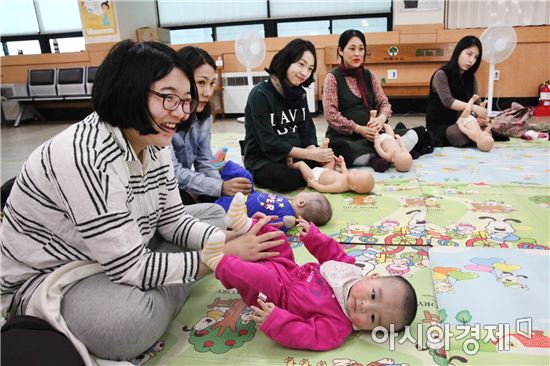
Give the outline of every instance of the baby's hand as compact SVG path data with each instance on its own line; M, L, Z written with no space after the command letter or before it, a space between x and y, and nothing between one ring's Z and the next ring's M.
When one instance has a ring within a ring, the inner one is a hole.
M274 303L269 302L265 302L260 299L257 300L261 308L261 309L255 306L251 306L251 308L254 312L254 314L250 317L253 319L259 328L263 323L269 316L275 307Z
M300 216L296 219L297 222L297 226L303 229L300 232L300 236L303 237L307 236L310 227L310 223L304 219Z

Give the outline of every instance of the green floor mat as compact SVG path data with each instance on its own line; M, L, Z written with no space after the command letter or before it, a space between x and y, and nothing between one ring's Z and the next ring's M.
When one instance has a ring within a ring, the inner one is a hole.
M383 246L345 245L346 251L371 265L370 271L384 275L399 273L405 276L413 285L417 292L419 311L409 333L402 332L393 337L379 333L374 339L370 334L357 332L350 336L342 347L328 352L318 352L294 350L281 347L257 330L254 322L248 319L250 312L234 290L226 290L210 275L196 283L192 286L190 298L154 350L145 354L142 359L148 365L293 365L352 365L352 361L364 365L388 365L393 364L404 365L438 365L441 356L427 346L424 337L418 338L418 328L424 330L428 321L437 316L436 302L427 252L424 247L394 247L391 253ZM304 263L313 259L301 243L293 239L293 249L298 263Z

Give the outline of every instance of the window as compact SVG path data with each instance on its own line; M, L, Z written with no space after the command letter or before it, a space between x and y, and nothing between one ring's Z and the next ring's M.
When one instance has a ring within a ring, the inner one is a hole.
M39 32L38 23L34 9L33 0L2 0L0 3L0 12L1 16L0 29L0 35L5 36L13 35L36 34Z
M367 18L345 19L336 19L332 21L332 34L340 34L349 29L355 29L359 30L363 32L386 32L388 29L387 18Z
M219 23L233 21L241 21L261 19L267 18L267 4L266 0L258 0L208 1L158 0L159 21L161 26L171 26L195 24Z
M9 55L14 55L23 54L27 55L34 54L41 54L40 44L38 40L30 40L26 41L17 41L7 42L7 44Z
M336 0L332 1L322 0L301 0L297 1L283 0L270 0L270 16L274 18L291 17L311 17L326 16L347 15L375 13L383 13L391 11L391 0Z
M287 22L281 22L277 24L277 32L278 36L292 36L315 35L319 35L330 34L330 20L320 20L318 21Z
M174 30L170 31L171 44L184 44L206 42L213 42L212 33L212 27L202 28L186 29Z
M69 37L65 38L49 38L50 48L52 52L77 52L85 50L85 41L84 37ZM58 46L58 50L55 50L55 41L53 40L57 40Z
M39 21L41 33L59 33L66 32L81 31L82 27L79 9L78 4L79 6L80 1L70 0L35 0L36 10Z
M263 24L251 24L247 25L223 26L216 27L216 40L219 41L236 40L241 33L245 31L255 31L259 33L263 37L265 37L264 27Z

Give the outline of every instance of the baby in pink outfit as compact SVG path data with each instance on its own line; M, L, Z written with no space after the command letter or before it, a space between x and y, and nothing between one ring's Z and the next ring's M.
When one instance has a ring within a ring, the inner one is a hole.
M316 226L298 218L298 225L303 229L300 235L305 247L319 262L300 265L295 262L292 250L285 235L285 242L272 250L279 252L278 256L255 262L246 262L235 256L223 255L223 243L219 245L206 244L201 254L202 261L215 271L215 275L227 289L235 288L254 312L252 319L267 336L284 346L293 348L323 351L339 347L354 330L372 330L379 325L388 329L391 323L397 332L411 323L416 313L416 294L409 282L401 277L379 277L376 273L365 277L355 262L355 258L346 254L338 242L320 232ZM228 226L238 232L246 232L256 223L245 215L244 195L236 194L228 213ZM267 224L259 231L258 235L277 230Z

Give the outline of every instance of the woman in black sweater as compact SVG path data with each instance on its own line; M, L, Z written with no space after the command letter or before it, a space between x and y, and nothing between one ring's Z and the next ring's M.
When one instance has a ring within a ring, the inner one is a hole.
M466 135L459 130L455 122L462 111L466 108L468 100L475 94L479 94L477 82L475 74L480 65L482 56L482 46L480 40L474 36L465 36L457 44L449 62L434 73L430 82L430 90L426 115L426 126L435 140L435 146L447 146L464 147L474 143ZM474 104L473 113L483 129L489 121L487 110L483 104Z
M304 87L308 87L313 81L313 77L316 67L316 53L312 42L295 38L274 56L267 72L270 76L269 81L257 84L250 93L245 110L245 128L246 132L243 149L245 167L252 173L255 183L262 187L268 188L281 192L286 192L307 186L300 172L287 166L286 161L288 157L298 160L303 160L311 166L331 161L335 156L330 148L317 147L316 130L308 108Z

